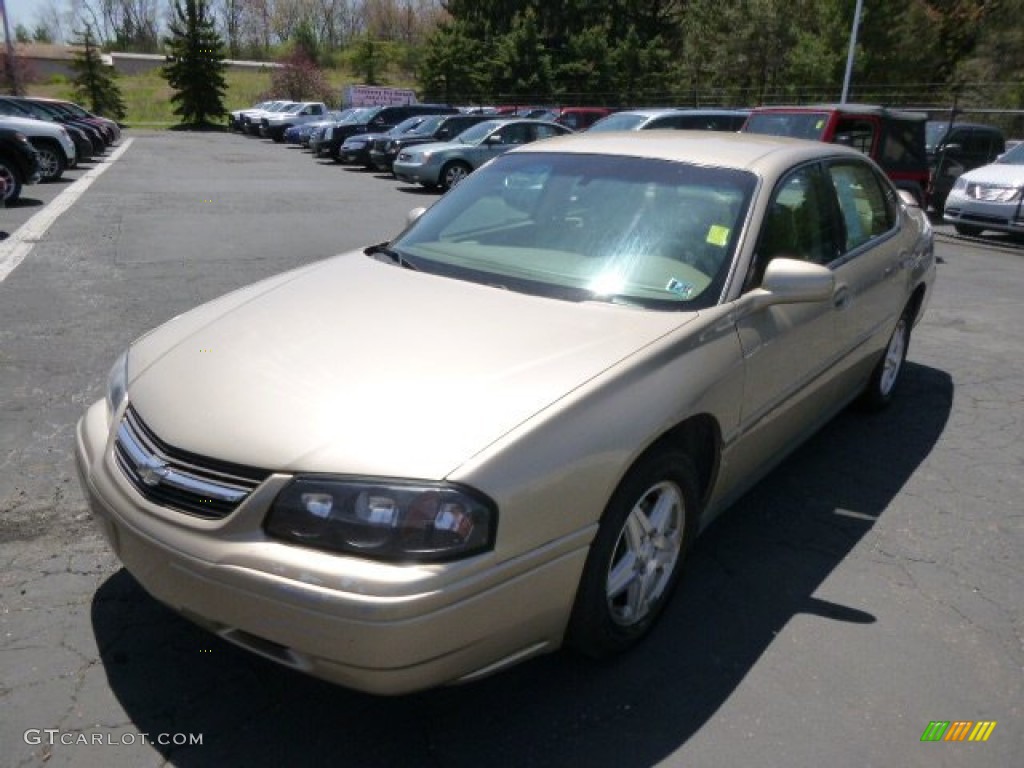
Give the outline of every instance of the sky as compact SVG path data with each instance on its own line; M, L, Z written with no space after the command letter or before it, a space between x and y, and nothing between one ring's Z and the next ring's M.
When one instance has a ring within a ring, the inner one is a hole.
M13 38L15 25L19 23L23 24L30 29L35 26L36 10L43 5L42 0L5 0L5 2L10 30ZM0 36L2 36L2 27L0 27Z

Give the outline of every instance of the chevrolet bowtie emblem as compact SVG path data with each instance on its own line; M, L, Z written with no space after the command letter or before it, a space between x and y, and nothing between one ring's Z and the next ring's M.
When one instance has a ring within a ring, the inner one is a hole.
M171 471L164 462L154 459L150 459L138 468L139 475L142 482L147 486L152 487L158 485Z

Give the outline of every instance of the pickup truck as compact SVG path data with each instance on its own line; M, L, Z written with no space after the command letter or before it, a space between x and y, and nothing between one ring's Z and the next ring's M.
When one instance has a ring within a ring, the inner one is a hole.
M282 142L287 129L296 125L322 120L328 111L327 106L322 102L301 102L294 105L287 111L278 113L266 114L260 119L260 135L272 139L276 142Z

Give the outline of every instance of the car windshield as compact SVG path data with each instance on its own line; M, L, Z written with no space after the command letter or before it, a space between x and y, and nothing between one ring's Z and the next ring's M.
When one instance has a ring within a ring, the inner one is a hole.
M1020 165L1024 165L1024 144L1018 144L998 158L996 162L1000 164Z
M406 119L388 131L386 134L393 137L401 135L412 130L421 124L425 120L424 116L414 116Z
M361 124L369 121L380 108L358 108L342 118L339 124Z
M433 115L426 118L410 132L412 135L421 136L432 136L437 129L448 116L442 115Z
M752 114L744 126L744 132L815 140L821 140L828 122L829 114L824 112L808 112L788 113L767 112Z
M635 130L647 120L647 117L643 115L630 113L618 113L607 116L596 122L589 128L589 132L618 131L626 131Z
M290 114L295 113L299 111L303 108L304 104L293 104L286 109L285 112Z
M455 140L463 144L473 145L478 144L484 140L491 132L503 124L501 120L489 120L478 124L467 129L458 135Z
M402 262L422 270L519 291L574 301L595 300L644 306L655 309L694 309L717 304L757 180L748 172L652 159L599 155L518 152L499 157L453 188L390 245Z

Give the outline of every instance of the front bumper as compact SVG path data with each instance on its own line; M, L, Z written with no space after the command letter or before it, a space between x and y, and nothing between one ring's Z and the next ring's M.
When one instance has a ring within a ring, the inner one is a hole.
M1024 206L1020 201L1005 203L976 200L952 191L947 199L943 216L944 220L948 223L1010 233L1024 233Z
M338 158L343 164L366 165L369 163L369 151L364 147L348 147L343 145L339 150L338 154Z
M391 153L374 149L370 153L370 161L375 168L381 171L391 172L394 161L398 153Z
M230 641L280 663L337 683L376 694L399 694L447 683L469 680L560 645L587 552L587 536L578 534L498 563L493 553L459 563L423 565L382 564L297 547L267 538L261 527L265 511L289 477L274 474L233 513L222 520L199 519L151 504L135 492L116 465L103 401L89 408L77 426L76 458L80 479L96 521L120 560L152 596Z
M403 162L400 157L392 164L392 171L396 178L402 181L430 186L436 186L439 182L440 168L432 163L423 163Z

